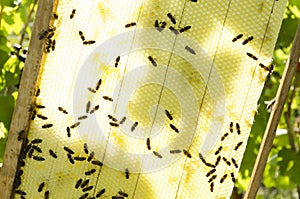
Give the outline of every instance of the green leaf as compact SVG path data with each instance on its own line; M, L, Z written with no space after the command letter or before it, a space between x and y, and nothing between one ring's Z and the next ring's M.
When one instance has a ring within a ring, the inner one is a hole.
M15 6L14 1L15 0L1 0L0 5L11 7L14 7Z
M14 109L15 103L14 98L11 96L0 96L0 108L1 112L0 117L0 122L1 120L4 124L5 128L9 130L11 121L12 115Z

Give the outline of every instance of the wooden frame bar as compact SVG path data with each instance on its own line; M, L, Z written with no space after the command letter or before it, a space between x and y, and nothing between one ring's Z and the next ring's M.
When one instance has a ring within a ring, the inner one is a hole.
M30 112L28 110L34 101L35 100L34 95L39 76L45 59L44 48L44 40L39 40L39 34L42 30L46 30L53 21L52 16L53 10L57 8L58 0L40 0L38 3L38 8L36 14L36 18L32 30L32 34L25 64L21 79L18 97L14 111L11 124L5 151L4 156L3 166L0 173L0 199L13 198L13 192L15 175L18 168L18 162L24 138L26 138L28 133ZM19 131L24 130L23 134L18 141Z

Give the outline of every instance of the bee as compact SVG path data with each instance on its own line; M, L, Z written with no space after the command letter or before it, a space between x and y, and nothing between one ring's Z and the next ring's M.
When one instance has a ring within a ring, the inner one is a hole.
M33 155L34 151L35 150L31 148L28 153L28 157L31 158Z
M73 9L71 15L70 14L70 19L73 19L76 13L76 9Z
M242 45L246 45L246 44L254 39L254 38L255 37L251 36L247 38L243 41Z
M49 149L49 153L52 157L56 159L57 157L57 155L53 150Z
M83 181L80 187L83 188L88 185L90 180L88 179L84 181Z
M53 41L51 40L50 40L54 35L56 33L52 32L48 34L47 37L48 40L50 44L51 45Z
M220 164L221 156L218 156L215 163L215 167L218 166L219 162Z
M42 128L46 129L44 128L50 128L54 125L52 124L45 124L41 126L43 127Z
M214 175L208 180L208 184L209 183L215 180L217 176L218 175Z
M248 56L254 60L258 60L258 58L252 54L248 52L246 53L247 55Z
M96 41L92 40L86 40L88 41L83 41L83 44L86 45L90 45L96 43Z
M156 19L154 25L156 29L160 32L164 29L166 28L167 23L165 21L161 22L158 23L158 19L157 21Z
M36 114L37 117L43 120L47 120L48 118L45 116L38 114Z
M45 183L43 182L39 185L38 190L38 192L41 192L43 189L45 185Z
M25 162L22 160L18 162L18 165L21 167L25 166Z
M84 149L84 151L87 155L89 153L87 143L84 143L83 147Z
M233 133L233 122L230 122L229 129L230 132Z
M241 133L240 126L237 122L236 125L236 127L238 135L242 134Z
M186 46L185 49L190 53L194 55L196 55L196 51L195 53L194 49L190 48L192 47Z
M180 29L179 32L182 33L192 28L190 27L192 26L185 26L185 27Z
M129 179L129 171L127 167L125 170L125 175L126 179Z
M269 71L269 75L271 75L273 72L274 68L274 64L270 64L267 66L261 63L259 63L259 66L264 69L264 70Z
M112 115L108 115L108 118L114 122L115 122L119 121L114 117Z
M85 175L90 175L96 172L96 169L92 169L90 170L85 172Z
M166 22L165 21L161 22L157 22L159 21L157 20L156 19L154 25L156 29L160 32L165 28L166 24Z
M21 177L16 177L13 184L13 188L18 188L21 184ZM25 191L24 193L26 194Z
M150 149L151 151L150 139L151 138L147 138L146 144L149 151Z
M56 40L54 39L52 43L52 46L51 47L53 52L55 50Z
M74 151L69 148L65 146L64 145L64 149L67 153L68 151L68 154L74 154Z
M87 160L89 163L94 157L94 152L92 151L89 156Z
M132 131L134 131L137 126L138 126L138 122L137 121L132 125L131 130Z
M93 93L96 93L96 90L92 89L93 88L88 87L88 90Z
M191 154L186 150L184 149L182 150L184 154L185 155L189 158L192 158Z
M86 157L75 156L73 159L76 161L82 161L86 160Z
M104 187L103 189L99 191L96 195L96 198L98 198L104 194L106 190Z
M223 175L224 176L220 179L220 183L223 183L226 178L227 178L227 174Z
M102 82L102 79L99 79L96 86L96 91L99 90L100 87Z
M58 110L65 114L69 114L68 113L64 108L60 107L58 107Z
M159 27L159 23L158 20L155 20L154 26L156 27L154 28L158 28Z
M122 191L119 191L118 194L124 197L128 197L128 194Z
M209 171L206 175L206 177L208 177L215 172L216 172L216 169L214 167L213 169Z
M148 56L149 61L150 61L153 66L157 67L157 63L152 56Z
M86 105L86 113L89 113L90 109L91 102L89 100Z
M236 42L237 40L242 38L243 36L243 34L241 34L237 35L234 39L233 37L232 42Z
M58 15L55 13L53 13L53 17L54 19L58 19Z
M107 96L103 96L104 101L105 100L112 101L114 100L112 98Z
M16 172L16 176L20 177L21 176L23 175L23 170L17 170Z
M222 158L224 162L227 162L225 163L229 166L231 166L231 162L229 161L224 157Z
M201 153L199 153L199 157L202 162L207 166L210 167L215 168L215 165L212 164L207 162L206 161Z
M118 56L115 61L115 67L117 68L120 60L120 56Z
M83 116L78 117L78 120L83 120L88 118L88 116L87 115L83 115Z
M136 22L132 22L127 24L126 23L125 28L127 28L131 27L136 26Z
M89 191L89 190L93 189L94 186L90 186L83 188L82 191L85 192Z
M57 27L49 26L47 30L42 31L39 35L39 40L41 40L48 36L48 34L53 32L57 29L55 28Z
M179 31L178 30L171 26L168 28L176 35L180 34L179 33Z
M42 149L40 147L33 145L32 144L32 149L38 151L36 152L42 153Z
M178 128L173 125L174 124L169 124L169 125L173 131L174 130L176 133L180 133L179 132Z
M92 114L99 109L99 105L96 105L90 112L90 114Z
M103 163L101 161L97 160L94 160L90 162L94 165L101 166L99 167L103 166Z
M71 137L70 128L71 127L68 127L66 128L67 132L67 136L70 137Z
M37 88L35 95L35 97L38 97L40 94L40 88Z
M268 112L271 112L276 102L276 99L274 99L270 101L265 101L266 106L267 104L266 108Z
M80 124L80 122L77 122L75 123L69 127L72 129L78 127Z
M69 152L67 155L68 159L71 164L75 164L74 160L73 159L71 154Z
M80 199L84 199L88 197L89 193L86 193L82 195L78 198Z
M173 120L173 117L171 113L167 110L165 110L165 113L169 120Z
M22 130L18 132L18 135L17 140L20 141L24 138L24 134L25 130Z
M122 124L125 122L126 118L127 117L123 117L119 123Z
M211 182L210 185L210 191L213 192L214 190L214 182Z
M31 141L31 144L37 144L42 143L43 140L41 139L35 139Z
M37 161L44 161L45 159L45 158L38 156L33 156L33 159Z
M239 144L238 142L234 149L236 151L237 151L239 147L243 144L243 142L239 142Z
M221 137L221 141L222 141L226 140L224 139L230 134L226 133Z
M177 149L178 150L174 149L176 150L170 150L171 155L172 154L176 154L181 153L181 150Z
M235 177L233 172L231 172L231 178L233 183L237 182L236 181Z
M21 177L16 177L14 180L13 184L13 188L18 188L21 184Z
M41 109L45 108L45 106L36 104L35 107L39 109Z
M114 127L118 127L120 125L118 123L110 122L109 123L110 125Z
M176 24L176 20L175 19L171 13L168 13L167 15L170 20L173 24Z
M83 179L81 178L76 182L75 187L77 190L83 181Z
M223 148L221 145L215 153L215 155L218 155L221 151Z
M82 41L85 41L85 37L82 31L79 31L79 35Z
M47 190L44 194L44 199L49 199L49 190Z
M153 154L159 158L161 159L162 157L163 156L159 153L155 151L153 151Z
M231 158L233 164L237 169L238 167L238 165L235 159L233 158Z
M21 195L27 195L27 193L21 190L15 190L15 193Z

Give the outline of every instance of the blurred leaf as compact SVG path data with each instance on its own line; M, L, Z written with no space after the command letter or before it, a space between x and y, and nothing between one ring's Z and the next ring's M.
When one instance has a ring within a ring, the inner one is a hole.
M0 5L6 6L13 7L15 6L14 1L15 0L1 0Z
M9 130L12 116L13 110L14 110L15 102L14 98L11 96L0 96L0 108L1 112L0 117L0 121L4 123L5 128Z
M0 141L0 162L3 162L3 159L6 145L7 137L5 138L1 138Z

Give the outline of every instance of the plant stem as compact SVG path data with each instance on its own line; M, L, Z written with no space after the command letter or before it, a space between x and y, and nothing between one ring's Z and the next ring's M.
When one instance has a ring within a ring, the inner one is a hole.
M30 10L28 15L27 18L23 32L21 36L20 42L19 43L21 47L26 33L26 30L28 26L31 19L31 16L34 10L38 0L35 0L35 1L31 9Z
M4 8L3 4L2 6L1 4L0 13L0 30L1 28L2 16Z

